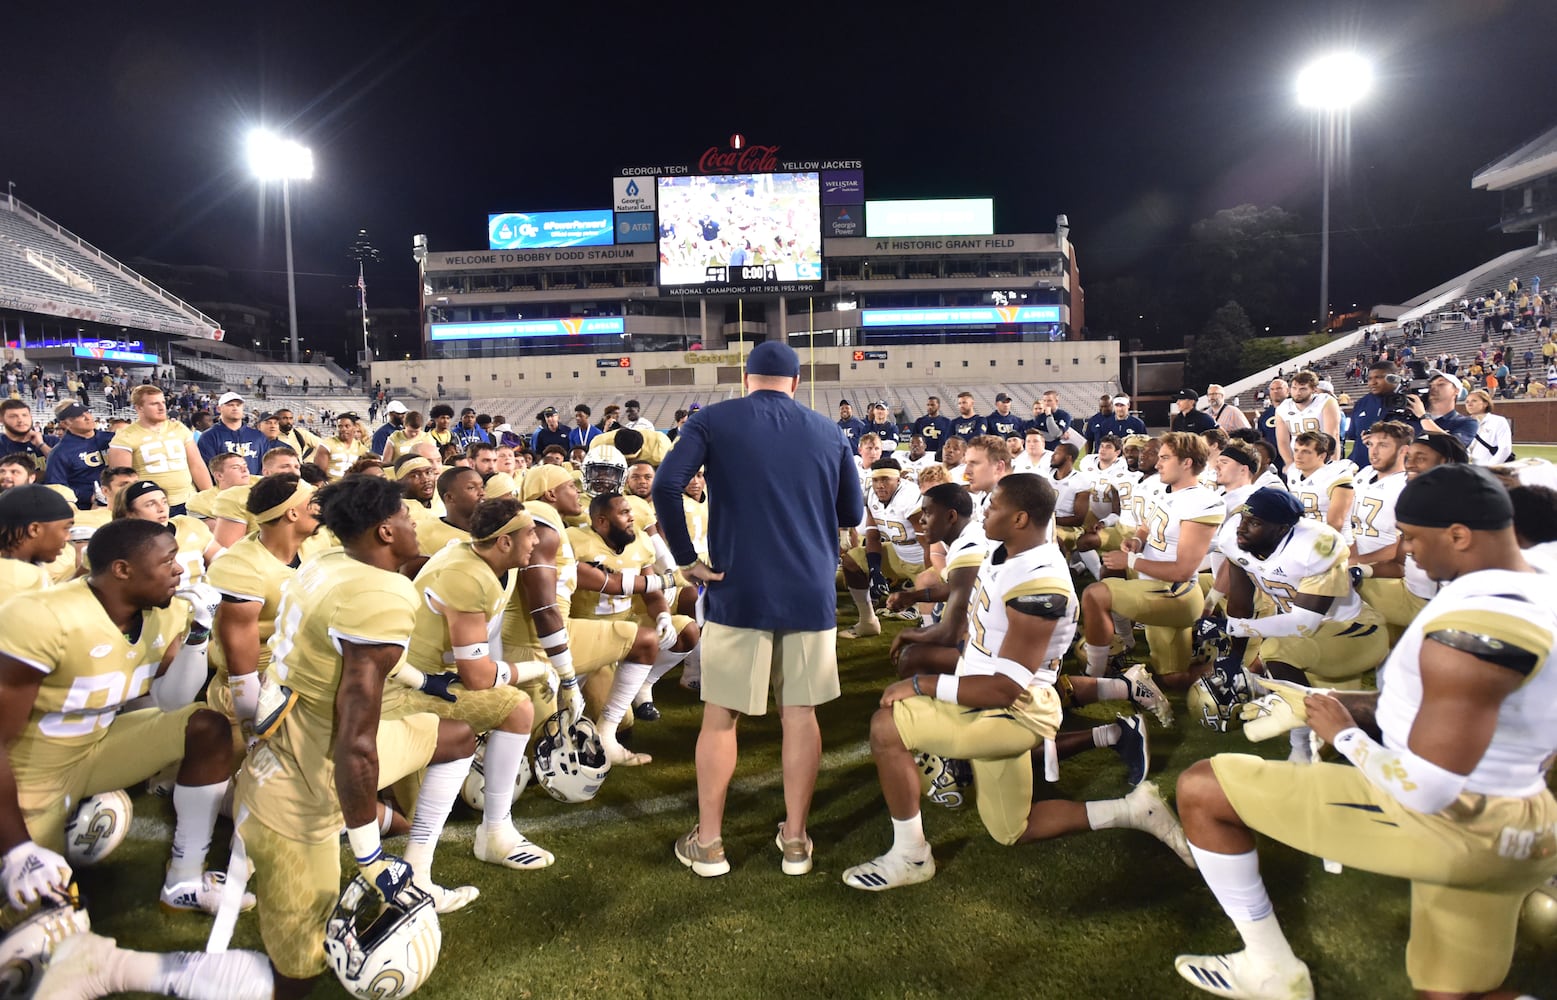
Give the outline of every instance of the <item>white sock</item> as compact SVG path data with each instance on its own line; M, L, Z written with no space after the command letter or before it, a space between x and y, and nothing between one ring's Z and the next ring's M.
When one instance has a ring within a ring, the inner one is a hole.
M894 838L892 852L917 857L923 854L929 846L923 832L921 814L916 813L913 817L904 820L892 819Z
M261 686L260 675L256 673L238 675L229 675L228 685L235 712L239 720L253 720L257 714L258 702Z
M603 741L614 743L617 729L631 702L634 693L638 691L653 668L651 664L623 661L617 666L610 694L602 710L598 732Z
M489 830L497 829L510 822L512 806L517 779L522 766L529 735L525 733L516 733L494 730L487 737L484 767L484 823Z
M473 757L465 757L458 760L430 765L419 793L404 859L410 864L419 883L430 881L433 853L455 801L468 774Z
M1117 723L1095 727L1091 730L1095 748L1101 748L1114 746L1119 742L1120 736L1119 725Z
M141 991L194 1000L270 1000L275 991L269 959L261 952L235 950L217 953L181 952L161 954L121 952L136 957L124 963L126 970L151 975L141 982L116 984L116 989ZM142 958L153 960L143 964Z
M1089 826L1093 830L1100 830L1129 826L1128 819L1129 806L1123 798L1106 800L1090 801L1085 803Z
M1095 579L1102 579L1102 567L1099 555L1096 550L1089 550L1076 553L1077 557Z
M1121 639L1125 649L1133 649L1135 645L1134 630L1134 621L1115 612L1110 612L1115 632Z
M645 682L632 701L634 705L652 702L653 698L652 691L655 684L667 673L685 660L691 654L667 650L661 650Z
M1084 647L1087 661L1086 670L1087 676L1100 677L1106 673L1111 649L1109 645L1095 645L1085 642Z
M1232 855L1210 852L1191 844L1190 849L1202 876L1227 915L1233 920L1251 957L1264 961L1285 964L1297 961L1279 926L1264 884L1259 875L1258 857L1255 851Z
M855 604L858 612L860 622L876 621L877 617L871 602L869 590L865 588L854 588L850 587L849 593Z
M1104 677L1097 680L1097 696L1099 701L1122 700L1129 700L1129 683L1121 678L1110 678Z
M175 784L172 795L176 818L170 864L166 874L165 885L201 879L206 857L211 844L215 822L230 782L223 781L212 785L192 786Z

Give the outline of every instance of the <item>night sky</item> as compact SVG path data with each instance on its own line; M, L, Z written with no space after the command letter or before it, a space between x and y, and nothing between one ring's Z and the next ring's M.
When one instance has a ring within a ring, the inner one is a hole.
M1331 47L1356 46L1377 60L1375 95L1353 114L1351 154L1334 199L1333 299L1338 308L1401 300L1528 239L1494 234L1498 197L1469 190L1472 171L1554 124L1556 5L1547 0L1374 3L1290 2L896 4L832 3L299 4L11 5L0 99L0 178L15 181L17 196L116 256L218 266L254 277L284 268L278 196L263 202L243 163L243 134L261 122L313 146L318 173L294 193L294 221L304 325L323 340L355 302L344 247L365 227L386 257L369 275L372 305L415 303L411 235L426 232L433 250L484 248L487 212L608 207L613 169L628 163L687 162L735 132L793 155L863 159L870 198L994 196L1000 232L1052 231L1055 213L1068 213L1085 284L1125 274L1177 246L1192 221L1238 203L1281 204L1318 232L1318 176L1314 120L1292 100L1292 77L1305 58Z

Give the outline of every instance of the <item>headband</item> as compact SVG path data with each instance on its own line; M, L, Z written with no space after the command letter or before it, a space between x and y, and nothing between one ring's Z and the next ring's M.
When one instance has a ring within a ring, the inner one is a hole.
M488 542L507 534L533 527L534 523L533 518L526 512L521 509L498 529L489 534L473 538L473 542Z
M300 506L310 498L315 491L313 486L301 480L295 485L293 493L281 502L265 510L253 514L257 523L264 524L282 517L287 511Z
M430 470L434 468L433 464L423 456L417 456L404 463L394 470L394 478L402 479L414 472L425 469Z
M901 474L900 470L890 469L876 469L871 471L870 476L871 480L886 478L896 479L900 478Z

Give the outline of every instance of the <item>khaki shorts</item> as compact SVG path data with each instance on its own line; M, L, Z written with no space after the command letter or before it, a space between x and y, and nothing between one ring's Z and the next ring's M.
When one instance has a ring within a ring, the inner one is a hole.
M1403 578L1368 578L1361 582L1359 592L1364 601L1379 613L1390 626L1401 629L1407 628L1429 601L1412 593L1406 586Z
M1203 609L1204 599L1197 581L1182 583L1171 583L1146 578L1124 579L1110 577L1101 581L1110 591L1112 612L1147 625L1186 629L1192 627Z
M991 837L1003 845L1014 845L1025 833L1032 804L1033 766L1029 753L1057 732L1062 714L1059 695L1052 686L1030 689L1035 701L1024 713L1028 723L1019 722L1009 710L968 708L928 696L916 696L893 703L892 714L900 736L908 749L971 761L979 815Z
M775 702L781 707L820 705L840 696L836 651L836 628L814 631L773 631L739 628L708 621L702 632L703 664L701 700L744 714L758 716L766 714L770 682Z
M291 839L265 825L241 808L236 831L254 867L250 888L256 895L261 936L266 954L279 973L289 978L308 979L320 974L327 968L323 944L327 922L341 892L341 848L338 835L313 843ZM380 722L377 738L380 788L386 788L426 766L436 750L439 718L428 712ZM263 785L254 794L269 794Z
M925 568L923 562L907 562L900 557L892 543L883 543L881 550L883 575L890 581L901 581L912 582ZM861 545L850 550L846 556L849 563L862 572L868 572L869 566L866 547Z
M35 736L17 744L12 750L11 763L17 785L18 800L30 838L44 848L64 852L64 828L70 816L66 812L91 795L127 788L143 781L185 757L185 730L191 716L205 705L190 704L169 713L154 708L119 714L96 741L84 744L70 744Z
M1406 879L1412 883L1411 937L1407 948L1407 970L1418 991L1485 992L1502 984L1511 963L1520 908L1526 894L1557 871L1557 802L1547 790L1524 799L1462 794L1457 802L1438 814L1427 815L1409 810L1372 784L1357 768L1338 764L1297 765L1238 754L1221 754L1210 759L1216 778L1240 819L1251 828L1306 853L1379 874Z
M1387 629L1381 614L1364 604L1361 614L1351 622L1327 622L1311 637L1296 636L1265 639L1259 644L1259 656L1264 663L1281 662L1302 669L1314 686L1329 686L1354 680L1383 662L1388 655L1390 646Z
M1122 525L1117 522L1111 526L1098 528L1097 532L1099 540L1098 551L1103 552L1120 550L1123 540L1134 535L1133 530L1128 530Z

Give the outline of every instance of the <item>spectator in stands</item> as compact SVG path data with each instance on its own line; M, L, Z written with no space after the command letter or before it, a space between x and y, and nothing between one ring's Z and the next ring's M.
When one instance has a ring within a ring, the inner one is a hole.
M1455 407L1457 400L1465 391L1465 385L1456 377L1443 372L1432 379L1429 385L1429 393L1426 405L1418 394L1410 393L1406 395L1407 402L1423 433L1439 432L1451 434L1468 448L1480 426L1475 418L1458 413Z
M487 431L479 425L477 411L470 407L464 407L461 412L459 423L453 429L453 438L455 442L468 449L470 445L477 442L491 444L491 438Z
M530 443L531 451L538 455L543 455L546 447L552 444L560 445L562 453L566 457L569 441L568 432L561 429L558 412L555 407L547 406L536 415L539 425L532 435ZM636 418L637 410L629 404L630 408L629 412Z
M878 400L870 404L867 410L866 433L876 433L881 444L883 455L890 456L897 450L900 433L898 425L892 420L888 406L884 401Z
M1001 392L995 396L995 408L985 419L987 432L1005 439L1013 434L1020 434L1026 425L1026 420L1011 412L1012 399L1008 394Z
M184 515L186 502L198 490L208 489L212 485L206 463L188 427L168 419L164 391L154 386L137 386L130 397L137 419L118 430L109 446L107 460L110 467L131 466L139 478L155 482L166 493L170 506L170 516Z
M1250 426L1248 419L1239 406L1226 402L1224 386L1214 383L1205 390L1208 403L1207 412L1221 429L1230 434L1234 431Z
M6 399L0 407L0 455L19 453L29 455L38 470L42 470L52 449L46 441L40 429L35 424L30 406L22 399Z
M386 423L378 428L374 433L371 441L373 454L383 455L385 447L390 436L401 429L404 424L404 419L407 409L399 400L389 401L385 408Z
M865 422L854 416L851 402L847 400L839 400L839 416L837 424L841 432L849 444L851 451L857 453L860 437L867 432Z
M624 422L621 426L636 430L643 434L648 434L656 430L652 422L640 416L641 403L635 399L625 401L624 408Z
M220 420L200 437L198 449L203 465L220 452L232 452L244 458L252 476L261 475L261 460L265 447L265 436L258 430L245 424L245 401L238 392L228 391L217 400Z
M1016 429L1019 435L1031 427L1036 427L1043 436L1046 448L1050 448L1063 439L1073 423L1072 416L1060 406L1058 393L1054 390L1047 390L1033 404L1032 419ZM991 417L990 432L1009 438L1012 433L1004 428L997 428ZM1100 406L1100 413L1107 412L1111 413L1111 397L1107 397L1110 405L1106 410ZM1001 398L997 395L997 411Z
M1348 458L1360 468L1369 468L1369 450L1365 440L1369 429L1372 425L1382 419L1386 401L1397 392L1397 383L1390 378L1396 374L1396 367L1388 362L1376 362L1368 368L1368 383L1369 393L1356 403L1350 414L1351 420L1344 439L1353 442Z
M68 486L76 494L78 510L89 510L92 506L94 490L104 463L104 454L114 436L110 432L97 430L95 419L88 408L73 401L58 406L54 414L65 432L58 445L53 448L48 457L45 470L45 483Z
M1110 412L1106 417L1100 414L1090 419L1086 426L1088 449L1095 452L1104 436L1111 434L1122 441L1131 435L1145 435L1147 431L1144 423L1141 419L1130 414L1130 397L1123 395L1110 396Z
M590 424L592 410L587 404L579 403L574 407L574 426L569 429L568 436L568 441L570 448L581 447L587 450L591 441L602 432ZM678 426L683 419L685 411L677 411Z
M429 413L432 422L426 431L431 440L438 446L440 450L454 442L452 427L454 416L453 408L446 404L436 404Z
M1171 432L1186 432L1198 435L1216 426L1216 422L1205 412L1197 408L1199 393L1189 388L1182 388L1175 396L1174 412L1171 416L1169 428Z
M927 397L925 414L913 422L913 434L923 437L927 449L939 462L941 449L944 442L951 434L951 421L940 413L941 402L938 396Z
M478 425L486 429L494 444L500 446L513 447L517 451L529 451L529 442L514 430L503 415L495 415L489 418L479 414L477 420Z
M603 433L616 429L619 425L617 419L620 409L616 404L609 404L604 409L601 421L597 422L597 429Z

